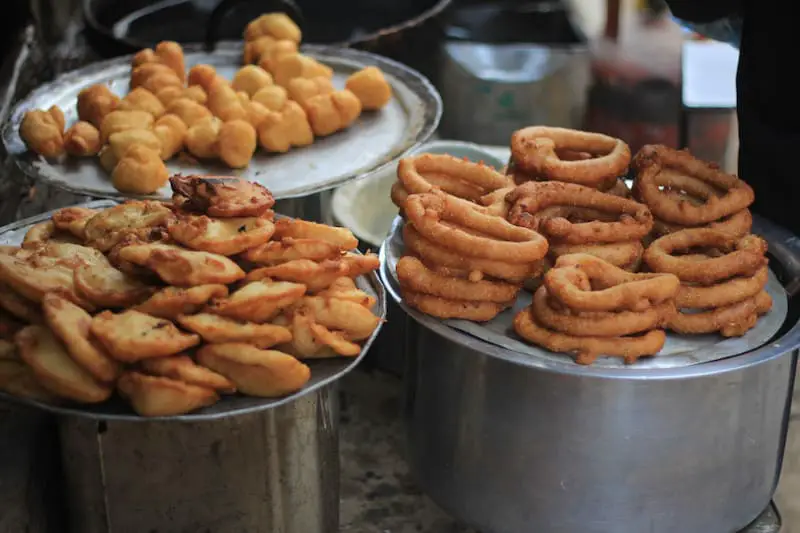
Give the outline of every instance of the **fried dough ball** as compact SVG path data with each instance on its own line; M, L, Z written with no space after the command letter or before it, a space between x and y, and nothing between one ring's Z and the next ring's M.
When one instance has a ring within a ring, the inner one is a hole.
M278 85L272 85L263 87L252 96L251 101L262 105L269 110L274 111L280 111L284 106L288 99L288 93L286 89Z
M89 122L83 121L78 121L65 132L64 137L64 147L67 153L76 156L90 156L95 155L99 152L102 145L99 130Z
M246 65L236 72L231 83L232 88L237 92L241 91L246 93L251 98L257 91L263 87L274 84L270 74L260 67L255 65Z
M261 54L257 62L260 67L271 74L278 60L283 57L289 55L294 55L298 53L298 48L296 43L286 40L278 40L261 52Z
M193 156L203 159L210 159L218 156L219 152L218 139L220 130L222 125L222 121L216 117L211 116L198 122L187 130L185 142L187 149Z
M108 142L117 160L121 159L127 151L130 146L137 145L144 146L157 152L161 151L161 142L157 135L151 130L135 129L131 130L127 130L115 133L109 137Z
M289 16L284 13L269 13L260 16L249 23L245 28L244 37L244 41L251 41L263 36L269 36L279 40L288 40L295 43L300 43L302 36L301 30Z
M220 159L232 168L242 168L247 166L252 158L257 146L257 141L255 128L248 122L244 120L234 120L223 123L219 131L218 140L218 151Z
M346 89L327 94L319 95L311 98L306 103L306 109L311 127L315 135L320 136L328 135L346 128L356 120L361 112L361 103L353 93Z
M137 110L129 111L119 111L115 110L107 114L103 120L100 129L101 139L105 142L115 133L133 129L142 130L148 130L152 129L154 119L152 115L146 112Z
M202 105L193 100L183 97L181 97L170 104L167 108L167 113L176 115L190 128L201 121L213 117L211 111Z
M256 129L263 123L271 112L270 110L258 102L248 101L242 105L244 105L247 115L248 122Z
M166 65L177 75L181 82L185 81L185 63L183 49L179 43L171 41L162 41L156 45L155 51L148 48L140 51L133 57L132 67L137 67L147 63L160 63Z
M152 194L168 182L169 172L160 157L159 152L143 145L134 144L128 148L117 164L112 173L112 179L114 187L122 192L138 194Z
M84 89L79 92L77 99L77 107L79 119L90 123L99 128L105 116L116 109L120 102L120 98L111 91L107 85L103 84L96 84Z
M120 103L117 109L125 111L138 110L147 112L157 119L164 114L165 110L164 106L160 100L152 93L143 87L137 87L127 94Z
M184 96L184 89L180 87L174 86L169 86L164 88L157 92L155 96L159 99L163 106L168 106L174 101Z
M60 156L64 151L63 122L63 115L57 107L53 106L48 111L38 110L32 110L25 113L20 126L20 136L30 150L47 158L54 158ZM53 111L55 107L58 111Z
M194 65L189 71L188 76L188 85L190 86L199 85L204 91L208 92L210 88L218 79L222 79L211 65L203 64Z
M200 104L205 105L207 102L207 94L203 87L199 85L191 85L184 90L183 96Z
M345 88L349 90L360 100L363 109L368 110L378 110L385 106L391 98L392 94L392 90L390 85L385 78L382 71L378 68L373 66L368 66L354 73L347 78Z
M275 54L297 52L297 43L287 40L279 40L269 36L261 36L259 38L245 42L243 60L244 64L258 64L263 59L272 59Z
M208 91L208 109L216 116L225 121L240 119L247 120L247 113L241 100L231 86L226 83L215 82Z
M307 101L315 96L333 93L335 89L330 79L323 76L319 76L312 78L295 78L290 80L287 87L288 95L290 99L295 101L305 108Z
M267 152L286 152L292 147L298 147L310 145L315 138L305 112L300 105L292 101L288 101L280 112L270 112L258 128L259 143Z
M168 66L160 63L147 63L133 69L131 76L130 85L131 89L138 87L144 87L154 94L156 94L165 87L173 86L182 87L184 83L178 75Z
M300 77L305 78L311 78L319 76L325 77L329 79L333 77L333 70L312 58L298 53L283 55L275 60L270 71L276 83L284 87L288 87L288 83L292 79Z
M182 150L188 129L186 125L177 115L171 114L166 114L157 120L154 126L153 132L158 138L161 144L160 153L162 160L167 160Z
M116 166L118 160L115 155L113 151L109 145L104 145L100 150L98 154L99 162L101 166L107 173L111 174Z

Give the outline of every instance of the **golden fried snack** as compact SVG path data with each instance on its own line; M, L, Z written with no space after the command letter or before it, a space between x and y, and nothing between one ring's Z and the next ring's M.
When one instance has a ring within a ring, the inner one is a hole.
M330 348L338 355L346 357L353 357L358 356L361 352L361 346L346 339L344 334L340 332L334 332L319 324L311 322L310 329L315 341L322 345Z
M319 263L306 259L298 259L253 270L247 274L246 281L257 281L265 279L276 279L282 281L287 281L304 284L309 292L316 292L327 288L338 278L346 274L346 267L343 261L337 260L326 260Z
M91 332L103 345L115 360L127 363L132 363L152 357L163 357L176 354L197 345L200 341L199 335L183 333L168 320L157 318L135 310L128 310L118 314L105 310L92 319Z
M258 135L260 146L267 151L281 153L286 152L292 147L300 147L310 145L315 138L306 113L300 105L292 101L287 101L280 112L272 112L265 117L258 129Z
M167 87L173 86L182 87L183 83L180 78L172 69L165 65L158 63L147 63L133 69L131 74L130 85L131 89L142 87L154 94L158 94L162 90Z
M37 248L40 244L50 240L53 238L56 232L56 228L52 220L49 220L33 225L26 233L21 246L23 248Z
M160 89L155 95L161 103L165 108L171 104L174 101L181 97L185 96L186 89L176 86L170 86Z
M30 150L47 158L55 158L64 153L63 125L59 123L57 114L40 110L31 110L24 114L20 127L20 136Z
M199 85L191 85L184 90L183 95L186 98L194 101L204 106L207 102L207 94L204 88Z
M109 136L108 143L111 148L116 159L118 161L123 157L130 147L135 145L147 148L156 152L160 152L161 148L161 142L158 136L150 129L130 129L115 133Z
M210 116L201 120L189 127L186 133L185 142L187 150L194 156L201 159L210 159L219 156L219 145L218 140L220 131L223 123L218 117Z
M137 110L129 111L119 111L115 110L107 114L103 120L100 129L101 138L103 142L107 142L112 134L129 130L151 130L154 122L153 116L149 113Z
M69 154L75 156L91 156L95 155L99 152L102 145L101 143L99 130L90 123L83 121L78 121L65 132L63 139L65 151Z
M318 261L340 257L341 250L338 245L323 240L286 237L282 239L271 241L256 247L252 247L245 251L244 256L248 261L266 265L276 264L299 259L306 259Z
M311 128L316 136L326 136L346 128L352 124L361 114L361 103L355 95L347 89L327 94L317 95L307 100L305 106Z
M263 349L291 341L292 337L291 331L286 327L270 324L260 324L240 321L209 313L201 313L193 315L182 315L177 318L178 323L184 328L200 335L204 341L211 344L228 343L246 343Z
M248 344L233 343L208 344L198 350L197 357L199 363L231 379L239 391L248 395L268 398L285 396L301 389L310 379L310 368L290 355L274 350L262 350Z
M299 44L301 40L302 36L301 30L289 16L284 13L275 12L262 15L250 22L245 28L244 37L244 41L251 41L264 36L268 36L278 40L287 40Z
M52 221L57 229L69 232L80 239L84 239L84 232L85 226L89 219L99 211L90 208L74 207L67 207L58 210L52 216Z
M173 203L178 207L185 210L222 218L233 217L258 216L266 215L274 204L274 199L268 189L262 185L241 178L229 176L204 176L192 175L188 176L176 175L170 178L173 193Z
M376 298L358 288L354 280L350 277L341 277L336 280L326 289L317 293L316 295L325 298L333 298L352 301L370 309L374 307L377 302Z
M74 283L77 294L93 304L101 308L123 308L139 303L152 294L156 289L115 268L109 263L103 266L89 265L78 266L74 272Z
M40 306L16 293L9 287L4 284L0 286L0 308L7 312L18 319L30 324L39 324L43 322L43 318Z
M149 376L138 372L130 371L123 374L117 383L117 387L121 395L129 401L135 412L141 416L148 417L174 416L188 413L195 410L212 405L219 400L218 394L212 389L189 384L182 381L156 376Z
M279 346L278 349L295 356L299 359L334 357L336 354L333 350L317 341L312 330L312 325L316 324L304 311L293 310L289 313L285 313L275 318L274 323L291 329L292 334L292 338L290 342Z
M308 100L316 96L323 94L328 94L333 93L335 89L330 79L323 76L318 76L313 78L295 78L289 81L287 88L289 98L298 103L305 108Z
M64 344L70 357L82 368L91 374L98 382L107 384L112 383L118 378L122 370L121 365L110 357L99 343L91 337L90 330L92 318L86 311L54 293L49 293L43 298L42 307L47 324L57 338Z
M154 243L125 246L119 253L122 259L147 268L155 272L166 283L177 286L190 286L209 284L229 284L244 278L245 273L238 265L226 257L205 252L191 251L172 245Z
M276 84L287 87L291 79L300 77L304 78L325 77L329 79L333 77L333 70L329 67L308 56L298 53L281 55L274 60L269 71L271 73Z
M288 98L288 93L286 89L278 85L268 85L260 89L251 97L251 101L262 105L267 109L273 111L281 111L286 103Z
M23 259L0 253L0 281L10 286L15 291L26 298L39 303L47 292L54 292L62 295L85 309L92 310L94 306L77 295L74 287L73 276L73 269L85 260L75 256L72 261L39 255Z
M302 298L306 290L305 285L286 282L273 282L267 280L248 283L227 297L212 300L207 308L207 312L238 320L260 323L267 322L274 317L283 309L293 304Z
M207 94L212 84L219 80L226 81L220 77L212 66L205 64L199 64L190 68L188 75L188 86L200 86Z
M289 53L296 53L298 48L295 42L288 40L282 40L276 39L270 36L262 36L255 39L246 41L244 46L243 59L243 64L257 64L264 60L268 61L279 55ZM265 66L261 67L268 70Z
M108 252L128 235L132 235L145 240L148 235L160 228L165 228L173 216L173 212L161 202L153 201L130 201L123 204L102 210L90 218L84 226L84 233L87 245L91 246L103 252Z
M9 394L17 397L50 404L56 404L61 402L59 398L42 387L36 379L35 375L29 367L21 361L7 360L0 360L0 390Z
M237 96L236 92L230 85L225 82L214 82L208 90L208 108L212 113L223 121L227 121L239 119L243 120L247 120L247 112L241 99Z
M120 102L120 98L111 91L107 85L103 84L96 84L84 89L79 92L77 99L77 107L79 119L90 123L99 129L105 116L116 109Z
M236 385L227 378L205 367L198 365L188 355L177 355L167 357L148 359L141 361L141 368L148 374L177 380L185 383L215 390L221 393L231 394L236 392Z
M113 173L113 171L117 164L118 160L115 155L114 152L109 145L104 145L99 152L98 155L99 162L102 168L109 174Z
M353 301L336 299L327 299L320 296L305 296L298 305L298 309L303 310L313 318L315 322L335 331L340 331L344 333L346 339L351 341L367 339L378 326L381 319L373 314L369 309Z
M322 241L335 245L342 251L355 249L358 245L358 240L349 229L341 227L335 227L324 224L297 219L280 219L275 222L275 240L288 238L299 239L310 239Z
M156 119L163 115L165 111L164 105L153 93L142 87L137 87L127 94L120 103L117 109L125 111L138 110L148 112Z
M176 115L190 128L196 124L213 116L213 114L207 108L195 101L185 97L181 97L171 102L168 106L166 111L167 113Z
M271 112L270 110L260 103L251 101L242 102L247 114L247 121L255 128L254 132L258 130L256 129L267 119Z
M144 145L134 144L128 148L118 162L112 173L112 180L114 187L122 192L138 194L150 194L155 192L167 183L169 178L169 172L161 159L159 151L154 150Z
M147 300L133 309L153 316L173 320L182 315L189 315L199 312L211 299L228 297L228 290L225 285L217 284L207 284L187 288L167 287L154 294Z
M179 43L171 41L163 41L158 43L154 50L148 48L139 51L134 57L132 63L132 67L135 68L148 63L160 63L169 67L178 77L183 83L185 80L185 62L183 50Z
M345 87L353 93L360 101L364 110L378 110L385 106L391 98L392 94L392 90L390 85L386 80L382 72L379 68L372 66L368 66L354 73L347 78Z
M257 61L258 66L268 72L272 73L278 61L283 57L289 55L296 55L298 52L298 44L288 40L278 40L273 42L270 46L262 50L260 56Z
M267 217L210 218L204 215L190 215L184 214L179 216L168 227L170 236L178 242L188 248L228 256L234 255L267 242L274 232L274 224Z
M160 142L160 155L163 161L169 159L182 150L188 129L185 123L176 114L166 114L159 118L154 124L153 132Z
M47 327L34 325L23 329L15 336L15 341L22 359L30 367L40 384L48 391L59 396L81 403L98 403L104 401L110 397L112 389L96 381L90 373L72 359L65 348Z
M223 123L220 128L217 141L218 145L218 154L221 160L231 168L243 168L247 166L255 153L257 146L256 130L252 124L246 120L235 119Z
M233 90L237 92L244 92L250 97L257 93L263 87L272 85L273 81L271 75L261 67L254 65L246 65L237 71L231 83Z

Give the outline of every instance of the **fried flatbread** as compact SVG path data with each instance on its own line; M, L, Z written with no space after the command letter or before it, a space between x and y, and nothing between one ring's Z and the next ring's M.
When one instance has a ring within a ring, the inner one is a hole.
M133 310L128 310L118 314L105 311L95 316L92 321L91 332L97 337L113 358L121 362L130 363L153 357L162 357L177 354L198 344L200 340L199 335L183 333L170 321L152 316Z

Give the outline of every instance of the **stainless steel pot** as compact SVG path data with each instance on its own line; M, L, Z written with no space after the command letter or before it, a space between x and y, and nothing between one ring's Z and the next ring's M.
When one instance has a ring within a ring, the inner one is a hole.
M485 533L692 533L740 531L767 507L776 488L784 450L800 335L798 301L790 301L790 313L781 331L772 342L749 353L710 363L664 370L604 369L594 367L514 364L504 350L418 314L409 323L407 402L410 462L423 489L444 509ZM754 230L769 240L775 269L782 269L782 281L792 297L800 279L800 241L786 231L759 219Z

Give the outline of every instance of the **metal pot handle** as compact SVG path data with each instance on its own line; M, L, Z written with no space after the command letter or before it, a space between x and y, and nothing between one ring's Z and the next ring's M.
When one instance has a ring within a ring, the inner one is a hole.
M758 215L754 215L754 232L766 239L769 245L769 252L780 264L784 273L784 287L790 298L795 296L800 290L800 238L784 228L768 221Z
M223 19L230 11L245 0L221 0L211 13L206 29L205 48L207 52L213 52L219 39L219 29ZM302 30L304 17L300 8L294 0L268 0L270 1L259 0L265 7L263 12L285 12Z

